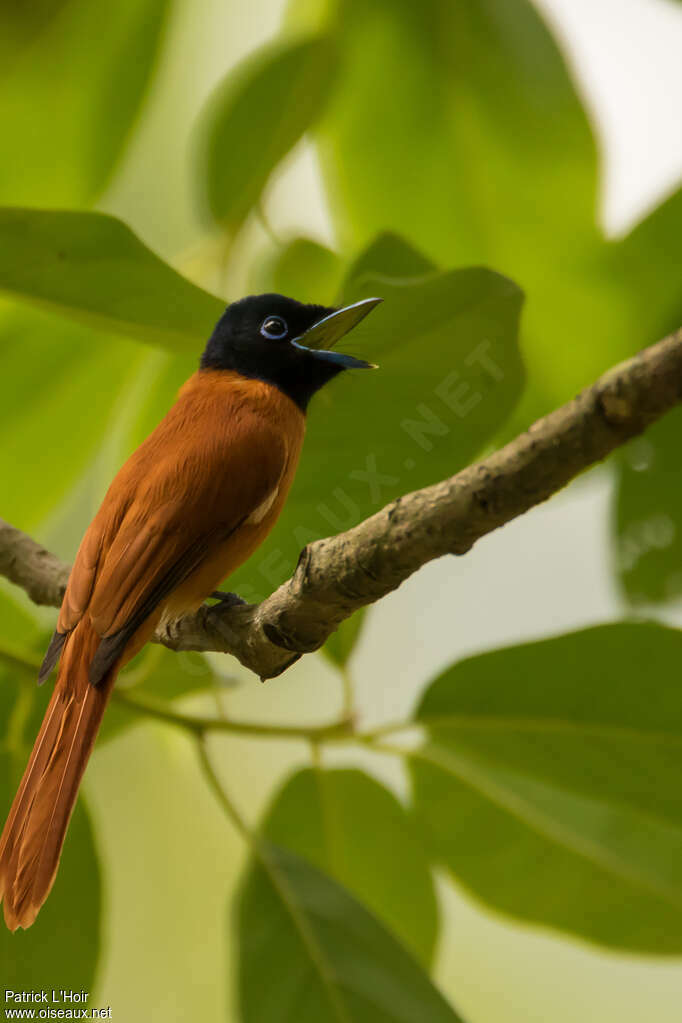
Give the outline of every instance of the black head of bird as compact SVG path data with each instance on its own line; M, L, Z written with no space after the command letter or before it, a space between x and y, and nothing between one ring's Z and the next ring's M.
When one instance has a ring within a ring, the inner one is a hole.
M286 394L304 411L313 394L336 375L348 368L376 368L373 364L343 353L331 351L335 344L361 321L382 299L370 298L339 309L303 303L275 293L247 297L228 306L215 328L199 364L202 370L232 370L244 376L261 380L274 385Z

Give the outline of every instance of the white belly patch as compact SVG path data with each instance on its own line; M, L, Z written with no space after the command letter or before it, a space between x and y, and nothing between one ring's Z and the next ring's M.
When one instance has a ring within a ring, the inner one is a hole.
M273 490L253 511L246 520L246 524L251 524L255 525L260 523L264 518L273 505L278 495L279 489L278 485Z

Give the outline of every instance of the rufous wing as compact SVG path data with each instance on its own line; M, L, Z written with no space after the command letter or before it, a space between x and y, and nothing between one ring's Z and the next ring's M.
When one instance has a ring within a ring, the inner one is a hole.
M216 429L216 422L202 423L193 420L193 429L182 432L170 414L124 466L112 484L81 545L70 576L55 636L41 674L44 678L58 658L63 639L86 613L102 640L92 665L91 681L96 684L120 656L129 640L167 597L203 563L211 559L234 532L276 491L293 450L285 435L264 416L242 409L231 419L226 415L222 431Z

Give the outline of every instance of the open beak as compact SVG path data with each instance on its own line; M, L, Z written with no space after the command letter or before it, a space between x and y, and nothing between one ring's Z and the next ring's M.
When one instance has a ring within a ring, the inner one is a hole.
M383 299L377 298L370 298L352 304L334 312L317 322L302 335L291 342L295 347L308 352L315 357L338 365L344 368L378 368L376 365L343 353L337 353L330 350L344 336L365 318Z

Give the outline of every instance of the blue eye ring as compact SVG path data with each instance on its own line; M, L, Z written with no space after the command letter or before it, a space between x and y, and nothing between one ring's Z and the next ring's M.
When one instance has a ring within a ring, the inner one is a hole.
M270 340L280 340L287 336L288 332L288 327L286 322L282 317L275 315L270 315L264 320L260 327L260 331L261 335Z

